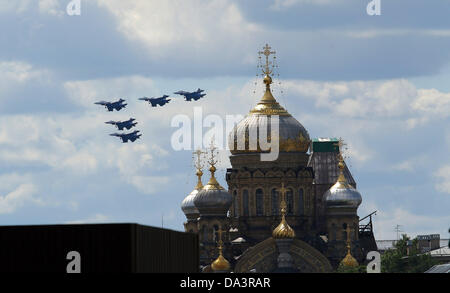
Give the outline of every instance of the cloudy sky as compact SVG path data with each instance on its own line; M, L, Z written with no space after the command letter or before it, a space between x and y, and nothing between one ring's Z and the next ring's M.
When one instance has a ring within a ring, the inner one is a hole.
M394 225L400 224L407 234L440 233L442 238L447 238L450 224L450 20L450 1L381 0L381 16L368 16L365 9L370 0L217 0L163 1L81 0L81 16L66 15L67 0L0 0L0 221L1 225L72 223L131 222L182 230L185 218L180 209L181 200L193 189L195 182L190 151L174 151L171 146L171 136L177 128L171 127L171 119L178 114L193 116L193 106L202 106L203 115L247 114L263 93L261 81L255 86L257 52L268 42L277 53L280 76L274 86L274 95L308 130L311 137L343 137L348 144L348 163L363 196L359 214L363 216L377 209L375 231L377 239L395 239ZM195 103L188 103L176 98L163 108L151 108L136 98L169 94L177 90L193 90L199 87L207 89L207 97ZM115 130L104 121L127 119L132 116L137 118L143 139L131 144L124 144L107 135ZM125 110L113 113L93 104L96 100L126 98L129 104ZM225 187L224 170L229 164L226 154L222 154L218 178Z

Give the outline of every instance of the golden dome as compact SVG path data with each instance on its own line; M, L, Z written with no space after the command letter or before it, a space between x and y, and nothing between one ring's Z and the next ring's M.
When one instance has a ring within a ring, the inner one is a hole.
M289 225L286 221L284 216L283 214L281 223L274 229L272 234L273 238L279 239L294 238L295 238L295 232Z
M356 267L359 265L357 261L351 254L351 236L350 238L351 229L347 226L346 232L347 234L347 246L346 244L347 249L347 253L343 260L342 260L340 264L343 266L350 267Z
M223 248L222 233L223 232L221 227L220 227L218 232L219 236L218 246L219 254L218 258L211 264L211 267L213 271L228 271L230 268L230 264L223 256L222 252Z
M258 126L268 124L267 130L263 128L261 133L268 136L262 139L262 142L271 141L270 127L273 122L267 118L277 114L279 120L278 124L279 134L279 152L307 152L310 145L310 138L306 129L278 103L271 93L270 84L273 80L267 74L263 81L266 85L266 90L261 100L249 113L246 117L237 124L229 135L229 148L232 154L247 153L257 153L262 152L259 141L260 137L256 138L252 144L250 134L253 133L258 133ZM238 143L245 144L241 147ZM255 147L252 146L254 142Z
M282 219L279 225L273 230L272 234L273 238L278 239L295 238L295 231L290 227L285 218L286 210L287 206L284 196L285 198L285 193L286 189L284 188L284 184L283 182L281 190L282 194L282 200L280 205L281 207L281 211Z
M356 259L348 252L344 259L341 261L341 265L348 267L357 267L359 265Z
M218 257L211 265L212 270L217 271L228 271L230 268L230 264L223 256L221 250L220 253Z

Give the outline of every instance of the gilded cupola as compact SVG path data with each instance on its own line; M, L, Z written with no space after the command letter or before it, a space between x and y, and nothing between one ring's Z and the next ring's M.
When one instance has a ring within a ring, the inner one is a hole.
M347 252L346 256L342 260L340 264L343 266L348 267L356 267L359 265L356 259L352 256L351 251L351 246L350 235L351 231L350 228L347 227L346 231L347 233L347 243L346 248L347 246Z
M215 165L217 162L215 155L216 147L212 146L210 150L210 158L208 162L210 165L210 169L211 176L208 182L195 196L193 200L194 204L197 208L199 212L200 216L226 216L229 209L232 203L232 197L217 181L215 177L216 168Z
M278 239L295 238L295 231L290 227L285 218L285 217L287 206L285 199L285 196L286 190L284 187L284 183L282 183L282 186L281 191L282 197L280 205L282 218L280 224L274 229L272 234L273 238Z
M229 135L229 147L232 154L249 153L258 153L267 148L265 146L267 141L271 141L271 127L275 121L267 118L274 116L278 116L278 125L279 147L279 152L307 152L310 144L310 138L308 133L301 123L296 120L290 113L279 104L272 94L270 86L272 83L273 61L269 61L269 56L276 53L266 44L263 51L259 52L260 56L264 55L266 60L265 65L261 65L263 76L263 81L265 85L265 93L260 101L249 113L244 119L237 124ZM267 129L261 129L261 125L268 125ZM258 132L258 125L260 130ZM258 136L255 135L259 132Z
M211 269L216 272L227 272L230 268L230 264L223 255L223 249L222 232L223 232L219 226L219 232L218 230L219 238L218 244L219 256L212 262L211 267Z

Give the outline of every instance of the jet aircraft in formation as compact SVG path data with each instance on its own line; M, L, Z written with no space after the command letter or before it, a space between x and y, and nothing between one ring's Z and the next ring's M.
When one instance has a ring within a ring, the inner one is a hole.
M119 111L127 106L124 99L120 99L114 102L102 101L96 102L93 104L101 105L106 107L108 111L112 112L114 110ZM183 95L186 101L196 101L200 99L206 95L202 89L198 88L197 91L191 92L183 91L181 90L174 93L174 94ZM141 137L140 131L138 130L128 133L114 133L109 135L114 136L121 138L122 142L126 143L129 141L133 142ZM171 99L168 99L169 95L163 95L162 97L154 98L146 98L148 97L139 98L139 100L147 101L152 107L163 106L171 101ZM134 118L130 118L129 120L123 121L109 121L104 123L109 124L116 126L118 130L122 130L126 129L129 130L137 124Z
M124 104L125 100L123 99L119 99L119 100L114 102L100 101L93 104L96 104L101 105L106 107L108 111L113 111L114 109L118 111L119 111L123 108L125 108L127 104Z
M136 120L133 118L128 119L130 120L122 121L109 121L104 123L114 125L119 129L117 130L122 130L125 128L128 130L135 126L139 122L133 122Z
M204 90L201 90L199 87L198 90L193 92L189 92L180 90L181 91L174 92L174 94L176 94L184 96L186 101L192 101L192 98L195 102L196 101L205 96L207 94L203 94Z
M121 138L123 143L127 143L130 139L131 142L133 142L141 137L141 134L137 134L139 133L139 130L137 130L130 133L114 133L109 135L114 136Z
M166 95L161 96L163 97L155 98L146 98L148 97L139 98L139 100L141 100L149 102L149 105L150 103L152 107L156 107L157 105L162 106L163 106L171 100L172 99L166 99L170 96Z

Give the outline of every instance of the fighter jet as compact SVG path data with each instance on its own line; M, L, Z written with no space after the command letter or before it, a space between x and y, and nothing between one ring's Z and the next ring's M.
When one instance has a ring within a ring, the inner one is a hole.
M122 103L126 100L120 99L118 101L114 102L100 101L93 104L96 104L101 105L106 107L108 110L109 111L113 111L114 109L118 111L119 111L123 108L125 108L127 104Z
M173 94L176 94L184 96L186 101L191 101L192 99L196 101L205 96L207 94L203 94L201 93L205 91L203 89L202 91L199 87L198 90L193 92L182 91L178 91Z
M142 136L140 135L142 134L136 134L140 131L138 130L135 131L130 133L122 133L124 134L116 133L111 134L109 135L119 137L121 138L123 143L127 143L128 141L129 140L133 142Z
M130 120L122 121L109 121L104 123L114 125L119 129L117 130L122 130L125 128L128 130L135 126L138 123L136 122L132 122L136 120L133 118L128 119Z
M161 96L163 97L155 98L146 98L148 97L139 98L139 100L141 100L149 102L149 105L150 103L152 107L156 107L158 105L162 106L169 102L172 99L166 99L170 96L166 95Z

